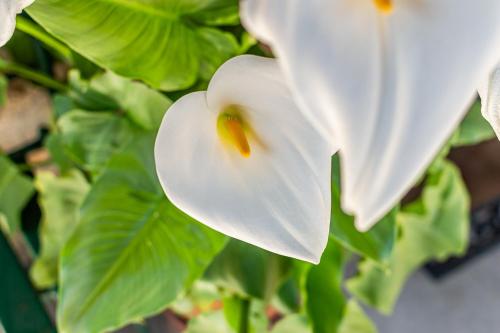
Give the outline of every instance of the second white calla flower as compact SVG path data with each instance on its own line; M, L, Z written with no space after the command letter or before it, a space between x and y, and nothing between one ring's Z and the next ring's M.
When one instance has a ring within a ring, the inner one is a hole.
M0 0L0 47L7 43L14 33L16 21L16 15L20 13L23 9L32 4L35 0Z
M206 225L225 234L279 254L317 263L327 243L330 217L330 175L332 146L324 140L305 119L294 103L275 60L253 56L239 56L228 61L215 73L206 92L197 92L186 95L172 105L165 116L158 134L155 147L155 156L157 172L167 197L179 208Z
M482 108L482 114L486 120L490 123L496 134L500 140L500 65L496 67L482 84L479 89L479 94L481 98Z
M475 95L480 82L500 57L500 0L243 0L242 5L242 22L255 36L270 44L291 84L291 88L309 119L325 136L339 145L342 165L342 202L344 210L356 214L356 225L359 230L367 230L395 205L416 181L460 121Z

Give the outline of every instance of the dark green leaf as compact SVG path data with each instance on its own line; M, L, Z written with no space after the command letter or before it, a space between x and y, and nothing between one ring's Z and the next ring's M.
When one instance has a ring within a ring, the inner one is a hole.
M332 160L332 210L330 230L330 234L345 247L365 257L367 257L383 265L391 256L396 236L396 227L395 218L397 209L394 209L390 212L369 231L363 233L356 230L353 217L344 213L341 208L340 199L340 169L338 157L334 156Z
M313 329L315 333L336 333L341 322L344 309L346 303L342 288L343 269L344 261L343 249L331 238L321 260L320 264L311 268L308 275L306 284L307 296L307 311L312 323Z
M291 259L266 251L235 239L231 239L225 249L219 254L206 272L205 277L209 280L230 291L245 296L249 296L269 300L283 282L287 277L292 267Z

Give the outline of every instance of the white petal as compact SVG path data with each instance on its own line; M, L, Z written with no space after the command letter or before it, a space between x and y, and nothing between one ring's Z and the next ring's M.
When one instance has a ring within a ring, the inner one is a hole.
M394 12L389 15L381 15L369 0L246 0L242 7L242 18L247 27L271 44L292 84L292 88L300 100L313 124L319 127L325 135L335 136L342 156L343 207L357 215L357 228L367 230L392 207L396 204L427 166L462 117L475 93L475 89L500 57L500 1L494 0L404 0L394 1Z
M304 119L292 100L274 60L250 56L240 56L225 63L214 76L207 93L199 92L185 96L172 105L166 114L157 137L155 151L157 170L160 180L169 199L182 210L208 226L230 236L280 254L317 263L328 239L330 208L330 168L331 148ZM226 105L239 105L245 109L245 118L251 125L257 139L250 142L252 151L250 157L244 158L235 150L230 149L220 140L216 128L218 114Z
M481 98L482 106L482 113L486 120L490 123L498 137L500 140L500 65L495 68L482 83L478 91Z
M35 0L0 0L0 47L6 44L13 34L15 29L15 22L16 14L20 13L23 9L32 4Z
M17 2L17 12L19 13L25 8L31 5L35 0L15 0L13 1ZM11 1L13 0L10 0Z
M15 20L17 9L17 2L10 0L0 0L0 47L7 43L7 42L12 36L14 32L15 28Z

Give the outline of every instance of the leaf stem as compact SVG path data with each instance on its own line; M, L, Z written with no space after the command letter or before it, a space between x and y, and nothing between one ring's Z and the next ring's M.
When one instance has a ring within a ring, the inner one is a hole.
M0 72L3 72L17 75L51 89L57 90L62 92L67 90L67 87L63 84L45 75L22 66L11 62L0 59Z
M22 16L18 15L16 19L16 29L25 33L31 36L45 44L48 47L65 59L71 63L73 62L73 55L71 49L48 33L40 27L28 19Z
M241 310L240 317L239 332L237 333L249 333L249 325L250 305L250 299L246 298L241 300Z

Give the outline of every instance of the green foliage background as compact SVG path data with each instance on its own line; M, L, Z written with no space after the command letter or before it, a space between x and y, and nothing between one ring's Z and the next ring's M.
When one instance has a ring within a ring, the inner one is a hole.
M467 247L469 220L469 197L457 168L441 153L423 178L422 195L409 204L396 207L371 231L361 234L353 227L353 218L340 210L340 173L338 157L332 158L332 216L329 243L320 264L316 266L276 255L214 232L180 211L168 201L160 188L153 164L153 140L161 119L173 101L191 91L203 89L214 72L225 60L242 53L266 54L240 26L237 0L37 0L18 21L18 32L5 48L14 60L0 60L0 105L5 105L9 78L19 76L51 89L53 102L53 123L44 143L58 172L39 172L33 177L26 175L5 156L0 157L0 222L5 233L12 234L19 230L20 212L36 190L42 215L39 233L41 249L31 270L31 279L41 290L56 287L58 296L57 318L58 330L64 333L102 332L116 329L169 309L186 319L188 333L239 332L307 333L374 333L377 329L364 313L360 302L384 313L390 313L408 277L425 262L462 254ZM493 137L493 132L481 116L477 102L447 146L474 144ZM29 56L40 48L52 63L64 64L69 70L66 80L56 80ZM359 258L356 276L345 278L345 266ZM270 309L278 313L278 321L267 314ZM212 308L216 302L222 302L222 308Z

